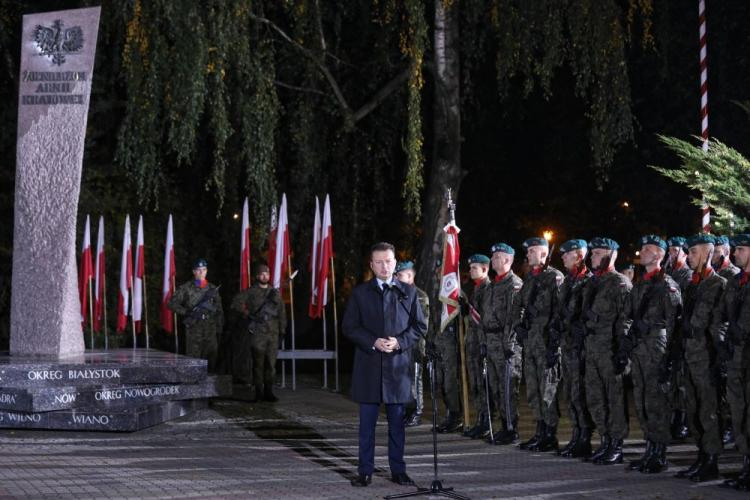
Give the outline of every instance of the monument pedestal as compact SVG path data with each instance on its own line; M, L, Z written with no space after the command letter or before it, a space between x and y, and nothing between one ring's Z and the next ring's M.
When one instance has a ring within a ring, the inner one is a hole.
M205 404L205 398L231 395L231 376L207 376L207 361L166 352L140 349L122 349L109 351L91 351L83 354L57 358L36 356L18 356L0 355L0 428L24 428L61 430L134 431L185 415L193 409Z

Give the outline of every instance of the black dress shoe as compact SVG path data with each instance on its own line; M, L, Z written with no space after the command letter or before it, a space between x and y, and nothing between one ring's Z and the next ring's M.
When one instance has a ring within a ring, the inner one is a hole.
M398 473L392 474L391 479L394 483L401 485L413 486L415 484L409 476L405 473Z
M357 477L351 480L351 485L355 487L365 487L371 484L372 478L372 474L359 474Z
M412 427L421 425L421 420L422 414L420 413L416 413L416 412L410 416L406 421L405 426L408 427Z

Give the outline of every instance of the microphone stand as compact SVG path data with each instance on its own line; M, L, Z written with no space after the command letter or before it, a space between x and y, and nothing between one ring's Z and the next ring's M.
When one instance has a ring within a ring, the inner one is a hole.
M437 437L437 408L434 371L434 363L440 360L440 356L434 346L431 342L427 344L426 354L427 360L427 367L430 379L430 390L432 402L432 425L433 447L433 461L434 469L433 480L429 488L421 487L417 486L417 491L399 494L385 496L385 500L422 496L440 496L462 500L469 500L469 497L464 496L454 492L452 487L446 488L438 478L438 460Z

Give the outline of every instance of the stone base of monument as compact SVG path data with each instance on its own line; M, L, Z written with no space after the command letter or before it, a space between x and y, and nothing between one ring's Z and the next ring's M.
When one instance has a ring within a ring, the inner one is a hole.
M211 397L231 395L231 376L207 376L207 361L165 352L140 349L123 349L109 351L91 351L75 357L53 358L0 355L0 428L20 428L66 430L135 431L184 415Z

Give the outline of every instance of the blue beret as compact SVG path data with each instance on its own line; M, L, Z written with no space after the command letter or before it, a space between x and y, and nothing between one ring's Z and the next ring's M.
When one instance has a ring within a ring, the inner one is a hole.
M560 248L561 253L566 253L573 250L582 249L586 249L587 245L586 241L582 239L571 239L562 244Z
M701 244L714 244L715 240L713 236L709 234L705 233L700 233L691 236L687 238L686 245L689 248Z
M619 244L615 241L609 238L595 237L587 245L592 249L598 249L619 250Z
M198 258L194 263L193 265L193 269L201 268L202 267L206 267L207 269L208 265L207 260L204 258Z
M651 234L640 237L640 244L641 246L649 244L651 245L655 245L659 247L664 250L668 249L667 248L667 243L663 239L656 235Z
M510 255L514 255L515 253L514 249L510 246L504 243L495 243L491 248L491 253L500 252L502 252Z
M681 236L674 236L667 239L667 245L670 247L683 247L686 242L685 238Z
M414 262L410 261L406 260L408 261L402 261L397 263L395 270L396 273L407 270L413 270L414 268Z
M542 237L532 237L527 239L523 242L522 246L525 250L532 246L543 246L548 247L549 245L548 241Z
M750 234L739 234L731 237L731 244L734 246L750 246Z
M728 237L723 235L721 236L714 236L714 244L717 245L729 245L730 241Z
M471 256L470 256L467 263L472 264L476 263L481 264L488 264L490 261L489 257L486 256L482 254L475 254Z

